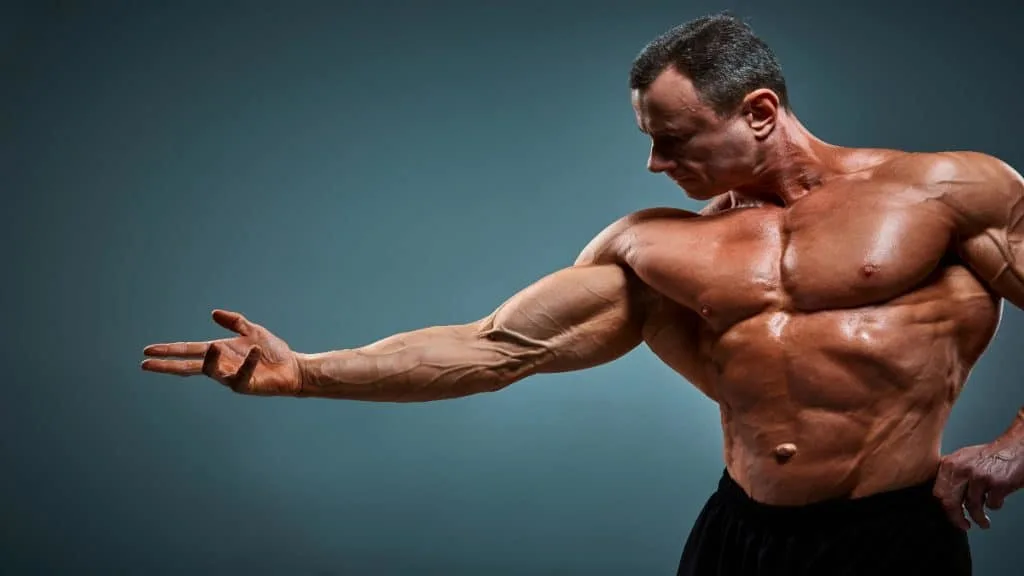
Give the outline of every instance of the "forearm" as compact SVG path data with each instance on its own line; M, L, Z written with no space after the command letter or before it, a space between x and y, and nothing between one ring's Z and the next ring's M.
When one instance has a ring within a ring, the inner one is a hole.
M532 374L569 371L591 367L616 359L640 344L644 319L643 308L633 296L628 273L616 265L573 267L551 274L516 294L481 321L469 324L432 327L391 336L366 347L299 356L302 379L301 396L392 402L418 402L459 397L503 388Z
M314 354L299 354L302 377L300 396L386 402L420 402L460 397L500 389L528 375L547 353L542 345L498 331L488 331L479 324L432 327L391 336L368 346Z

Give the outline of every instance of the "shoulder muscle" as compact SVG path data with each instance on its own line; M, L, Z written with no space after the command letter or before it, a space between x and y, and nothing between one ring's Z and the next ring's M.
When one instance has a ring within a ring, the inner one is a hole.
M623 254L628 246L630 234L636 227L653 221L681 219L698 217L699 214L682 209L666 207L657 207L634 212L617 220L609 225L599 233L589 242L576 259L575 265L584 265L602 263L621 263Z

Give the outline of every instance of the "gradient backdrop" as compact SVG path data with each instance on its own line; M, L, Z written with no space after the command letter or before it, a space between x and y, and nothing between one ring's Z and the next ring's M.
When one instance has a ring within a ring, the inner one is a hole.
M6 574L225 574L666 575L674 573L683 541L722 470L717 408L642 349L611 365L581 373L533 378L500 393L430 404L399 405L237 397L209 381L144 374L138 368L143 345L156 341L222 337L208 315L214 306L240 310L306 352L365 344L397 331L475 319L540 276L570 263L593 234L624 213L657 204L697 208L666 180L644 172L647 143L634 126L625 79L632 58L657 32L709 11L735 7L776 50L787 74L796 111L808 128L832 143L925 150L977 149L1024 168L1021 134L1021 9L977 0L952 8L914 2L667 2L637 1L93 2L42 1L6 3L0 11L0 185L4 192L3 383L0 420L0 570ZM946 450L994 439L1024 402L1021 312L1008 308L997 342L975 371L947 429ZM979 575L1016 575L1024 561L1024 496L1016 495L994 517L992 530L971 532Z

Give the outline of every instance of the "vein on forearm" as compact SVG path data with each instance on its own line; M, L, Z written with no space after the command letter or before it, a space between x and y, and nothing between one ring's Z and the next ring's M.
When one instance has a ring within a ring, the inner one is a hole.
M425 329L393 336L366 347L307 356L304 392L308 395L382 401L419 401L457 397L501 388L520 376L548 352L542 343L506 331L494 329L483 331L474 326L450 326Z

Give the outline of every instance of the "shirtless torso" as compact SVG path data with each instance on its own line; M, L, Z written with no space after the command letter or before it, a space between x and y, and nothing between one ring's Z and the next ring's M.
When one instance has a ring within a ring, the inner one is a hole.
M827 183L788 208L766 205L722 210L704 217L668 208L639 213L601 239L600 260L614 259L629 267L648 288L654 305L643 336L653 352L720 405L727 466L731 474L756 500L777 504L800 504L835 497L855 497L922 482L937 471L943 426L968 374L993 335L999 322L1000 302L960 259L955 240L954 212L930 193L928 182L914 180L922 160L897 153L869 153L878 163Z

